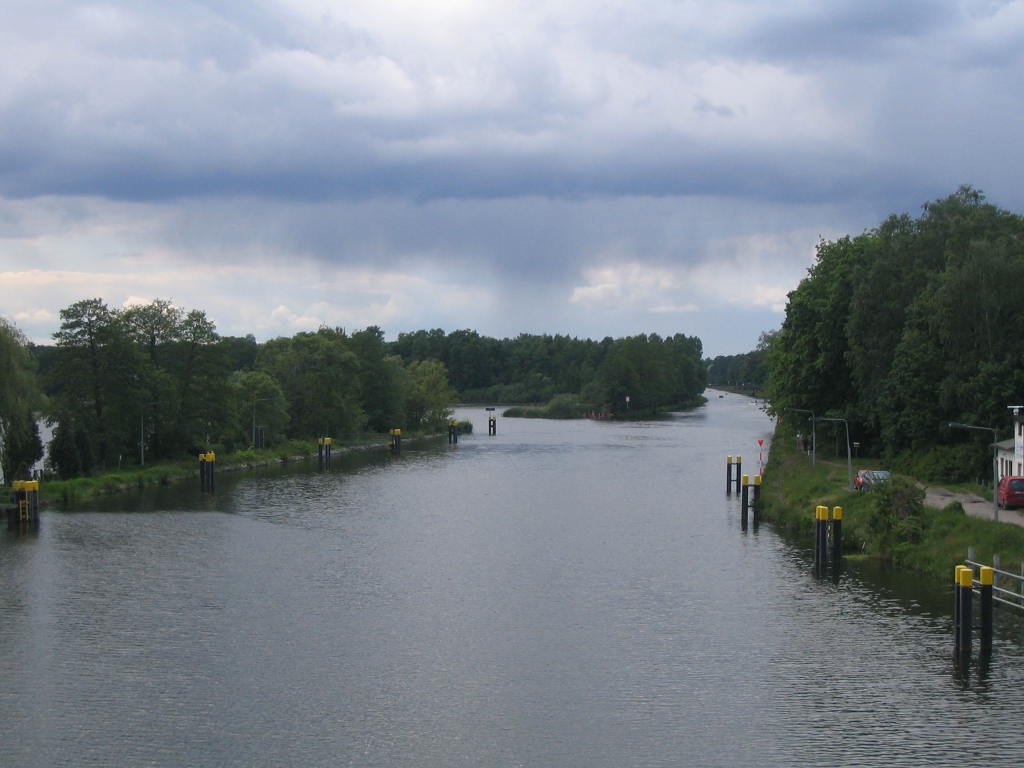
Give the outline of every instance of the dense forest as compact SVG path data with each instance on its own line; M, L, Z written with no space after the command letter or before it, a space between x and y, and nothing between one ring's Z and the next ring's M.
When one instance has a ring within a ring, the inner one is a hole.
M775 334L766 332L761 335L757 348L750 352L725 356L718 356L706 361L708 385L712 387L722 387L739 391L757 393L765 388L769 374L768 348Z
M443 427L453 402L541 403L557 395L604 414L638 416L698 402L706 380L699 339L678 334L667 339L651 334L598 342L548 335L495 340L470 331L418 331L388 343L377 326L354 332L329 327L259 343L252 337L222 337L201 310L185 310L164 299L123 309L110 308L100 299L85 299L63 309L53 345L30 345L14 325L0 319L0 362L8 373L0 381L0 458L6 479L19 475L42 454L35 414L43 414L55 427L49 455L50 468L64 478L131 464L193 456L201 450L233 451L258 443L270 446L286 440L328 435L342 438L398 428L425 432Z
M474 331L462 330L447 334L439 329L400 335L389 347L407 363L427 359L443 361L451 375L451 383L465 402L543 403L560 394L575 394L581 402L612 413L624 414L628 395L632 412L646 414L673 407L685 407L696 403L706 384L706 370L701 360L701 340L681 334L663 338L655 334L597 341L561 336L523 334L513 339L496 339L481 336Z
M862 452L880 457L924 479L973 479L991 472L991 432L949 429L950 421L997 429L1000 440L1012 436L1008 406L1021 403L1024 388L1024 218L990 205L979 191L964 186L950 197L925 204L919 218L894 214L871 232L819 243L816 260L805 279L790 293L784 323L768 344L770 397L775 411L785 418L806 418L797 411L786 417L788 409L803 409L821 416L847 419L852 440L860 443Z

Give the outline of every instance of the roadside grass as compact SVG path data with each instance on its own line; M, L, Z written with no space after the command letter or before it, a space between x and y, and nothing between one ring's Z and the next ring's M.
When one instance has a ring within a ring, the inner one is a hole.
M1024 527L967 516L958 502L941 509L924 506L922 485L913 478L897 475L885 491L856 492L848 490L848 470L846 462L818 459L812 468L808 456L800 450L795 435L783 425L776 429L762 487L762 518L780 529L807 541L813 537L814 509L819 505L843 507L843 544L846 555L872 557L944 582L952 579L955 566L966 559L969 547L974 547L977 560L992 564L994 554L999 554L1002 569L1017 572L1024 561ZM979 485L951 484L947 488L981 494Z
M40 484L40 499L44 506L64 506L118 493L195 479L198 474L198 454L196 459L153 463L144 467L134 466L108 471L97 475L63 480L45 479ZM263 449L248 448L229 452L216 452L217 470L237 470L304 459L317 456L318 444L315 439L307 440L291 440L279 446ZM333 440L334 453L387 446L385 437L374 432ZM423 437L414 433L411 438Z

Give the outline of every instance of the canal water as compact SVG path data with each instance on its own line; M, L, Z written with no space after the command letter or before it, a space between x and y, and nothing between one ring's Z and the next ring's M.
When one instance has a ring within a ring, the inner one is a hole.
M305 464L219 476L213 496L184 485L77 510L43 512L39 534L0 534L0 766L580 766L833 766L1018 765L1023 762L1024 662L1018 630L1001 626L991 666L957 675L952 664L951 595L882 575L847 571L838 582L813 578L809 551L764 527L742 532L737 499L725 497L725 456L741 453L750 472L773 425L751 399L713 394L706 407L661 421L623 423L498 419L498 435L488 436L485 410L465 409L476 430L453 447L444 442L338 460L327 473Z

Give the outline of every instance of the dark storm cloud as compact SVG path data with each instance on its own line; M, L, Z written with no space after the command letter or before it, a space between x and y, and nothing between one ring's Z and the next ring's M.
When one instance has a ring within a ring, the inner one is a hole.
M1024 105L1018 74L1024 64L1024 4L1007 2L784 2L504 3L293 0L289 2L17 2L7 4L0 32L0 202L1 274L16 288L0 311L45 327L56 284L71 298L109 293L115 303L174 293L186 304L205 306L234 332L285 332L319 322L396 325L405 330L448 323L498 334L525 327L594 334L715 328L726 317L746 335L719 343L751 347L810 263L817 238L855 233L971 182L1002 207L1024 208L1018 174ZM745 281L741 296L721 293L715 276ZM223 271L220 296L204 280L212 264ZM428 297L449 291L444 307Z

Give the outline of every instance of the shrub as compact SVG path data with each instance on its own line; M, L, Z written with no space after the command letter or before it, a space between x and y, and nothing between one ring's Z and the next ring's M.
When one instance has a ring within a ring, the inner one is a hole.
M915 544L920 541L923 528L924 504L924 490L911 481L901 478L895 478L880 485L872 491L872 502L869 509L868 528L880 553L896 554L905 544Z

